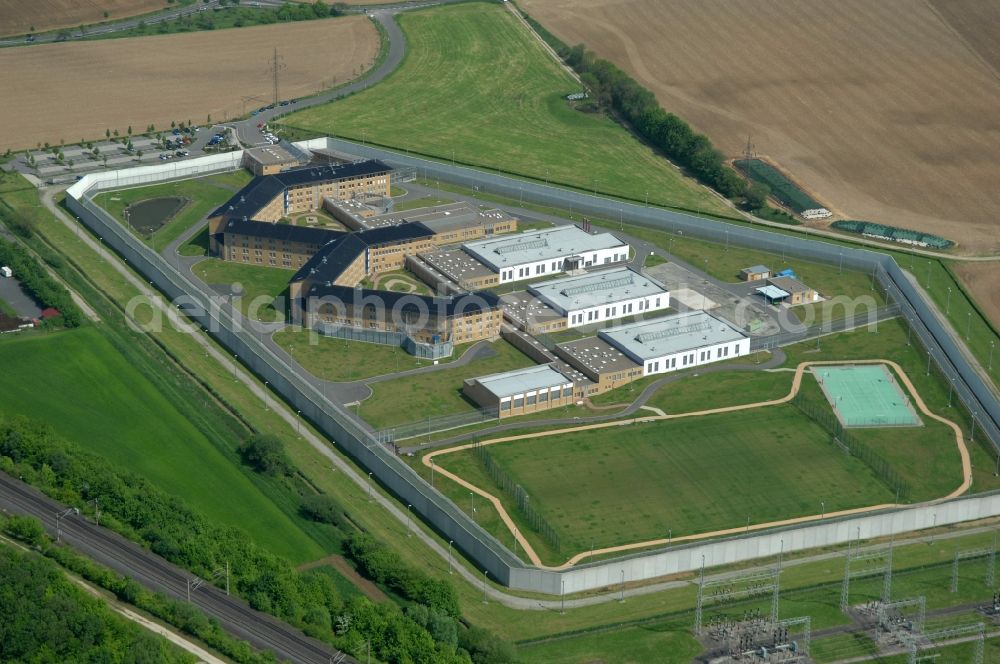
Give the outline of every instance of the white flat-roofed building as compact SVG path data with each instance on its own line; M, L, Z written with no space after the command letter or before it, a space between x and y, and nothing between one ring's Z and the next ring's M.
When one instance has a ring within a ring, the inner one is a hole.
M689 368L746 355L750 353L750 341L748 336L727 322L704 312L699 311L660 318L606 329L598 332L598 337L615 347L643 367L643 376Z
M549 365L540 365L466 380L462 391L483 408L496 408L500 418L528 413L573 403L573 381Z
M528 291L566 317L570 328L665 309L670 305L669 293L661 285L629 267L621 267L529 285Z
M499 275L501 283L523 280L545 275L601 265L610 265L628 260L629 246L610 233L591 234L575 226L559 226L554 228L522 233L518 235L466 243L462 249Z

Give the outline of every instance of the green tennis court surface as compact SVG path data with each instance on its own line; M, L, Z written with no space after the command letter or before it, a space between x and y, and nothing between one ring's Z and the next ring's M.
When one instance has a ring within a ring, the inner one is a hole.
M908 399L886 366L880 365L853 365L816 367L813 373L844 427L911 426L920 425L921 421L911 406Z

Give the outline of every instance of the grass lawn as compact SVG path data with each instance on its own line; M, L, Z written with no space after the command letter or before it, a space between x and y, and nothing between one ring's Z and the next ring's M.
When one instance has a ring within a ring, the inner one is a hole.
M374 344L323 336L297 326L289 326L273 334L272 338L281 347L291 351L296 361L314 375L325 380L340 382L359 380L431 365L432 361L414 357L399 347ZM456 348L453 356L440 361L446 363L458 358L467 350L468 344Z
M398 212L453 203L454 201L449 199L432 196L426 196L420 198L399 202L394 206L393 211Z
M0 388L4 396L0 403L0 410L6 415L23 415L48 423L61 435L87 450L115 460L121 467L139 473L164 490L178 496L219 524L236 526L248 532L260 544L296 562L322 556L322 549L295 525L293 520L260 492L239 466L234 453L226 454L166 398L137 368L128 362L95 327L44 336L20 337L8 336L0 340Z
M701 646L692 635L689 625L679 623L644 627L635 627L586 635L570 639L562 639L530 646L521 646L518 651L520 661L524 664L578 664L582 662L599 662L603 664L642 664L655 661L661 664L688 664L701 652Z
M498 353L493 357L476 360L465 366L444 369L418 375L372 384L373 395L361 403L359 410L362 417L374 427L379 428L404 424L424 419L465 412L473 412L477 407L461 394L464 379L535 365L533 361L506 341L498 340L492 343L492 348Z
M432 295L431 289L422 281L411 272L403 269L382 273L377 276L378 289L396 292L410 292L419 295ZM412 289L406 287L404 284L412 285Z
M209 258L194 265L191 270L195 276L210 285L233 285L239 283L243 289L239 304L242 312L249 317L266 322L271 322L284 320L284 303L279 301L274 307L274 300L285 291L293 272L289 270L274 267L228 262L215 258Z
M289 126L348 137L464 163L525 175L533 178L641 200L649 193L650 202L731 214L722 202L679 172L674 166L632 137L625 129L604 115L578 112L563 97L581 87L543 51L540 43L500 4L471 3L405 14L398 18L407 38L408 51L402 66L381 84L342 100L297 112L282 121Z
M653 267L657 265L663 264L669 262L664 258L656 254L648 254L644 260L643 267Z
M241 170L199 178L101 193L94 198L95 202L124 224L124 209L130 204L154 198L177 196L188 198L190 202L162 228L155 232L152 238L145 238L148 244L159 251L193 225L204 219L206 215L225 202L241 187L250 181L251 175L246 170Z
M748 516L753 524L820 512L820 500L831 511L886 502L894 496L860 461L842 454L825 432L789 404L744 412L637 425L624 429L610 428L494 445L487 448L492 456L531 497L531 502L560 534L565 555L583 550L662 537L671 529L676 536L745 525ZM472 452L462 452L438 458L441 466L464 476L478 461Z

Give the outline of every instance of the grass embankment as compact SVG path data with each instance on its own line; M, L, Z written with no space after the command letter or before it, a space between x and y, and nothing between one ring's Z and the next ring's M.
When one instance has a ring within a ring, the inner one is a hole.
M45 336L19 337L7 336L0 340L0 390L5 396L0 402L0 411L10 415L20 414L51 424L59 434L138 473L165 490L179 496L217 522L242 528L267 548L294 561L308 560L322 553L323 548L300 530L294 519L265 496L241 468L233 446L233 433L210 417L182 411L143 374L143 368L123 356L93 325L76 331Z
M142 238L155 250L160 251L196 223L204 219L206 215L230 199L238 189L249 182L252 176L244 169L206 177L100 193L93 200L122 223L126 223L124 211L131 204L162 197L183 197L189 201L180 212L150 237Z
M400 347L374 344L322 336L312 331L305 330L297 326L289 326L273 334L273 340L292 355L296 362L314 375L325 380L337 382L348 382L433 365L433 361L416 358ZM468 347L464 345L456 348L453 355L438 362L445 363L457 360Z
M275 267L228 262L215 258L208 258L192 266L192 273L207 284L228 289L238 284L240 288L239 309L250 318L266 322L279 322L285 319L286 303L277 297L287 290L288 283L294 273L290 270Z
M506 341L498 340L490 344L496 354L492 357L475 360L463 366L438 370L415 376L381 382L371 385L373 394L360 405L359 410L362 417L374 427L379 428L389 427L441 416L475 411L477 407L463 396L461 390L465 379L531 366L535 363Z
M674 166L635 139L617 123L603 115L577 111L564 97L581 87L542 48L535 38L502 6L483 3L468 4L400 15L399 21L407 37L408 51L402 66L379 85L340 101L296 112L282 121L288 126L327 133L424 154L451 161L521 174L551 183L563 183L588 191L605 191L643 201L647 193L651 202L728 214L732 211L712 193L685 177Z

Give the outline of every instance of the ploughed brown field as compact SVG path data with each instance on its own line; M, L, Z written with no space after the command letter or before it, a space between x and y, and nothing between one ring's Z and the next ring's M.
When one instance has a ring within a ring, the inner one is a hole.
M975 301L978 306L996 327L1000 327L1000 289L997 284L1000 280L1000 270L996 262L963 262L955 265L953 269Z
M286 65L281 73L279 95L288 100L348 81L373 65L379 49L379 36L370 21L361 15L331 19L213 31L83 42L48 44L0 50L0 71L6 72L4 122L0 124L0 150L34 147L39 142L55 144L104 137L106 129L144 131L151 122L159 129L168 128L171 121L205 123L210 113L214 122L234 117L273 101L273 82L268 70L275 47Z
M981 0L701 0L522 0L521 6L567 44L581 43L622 67L656 94L662 105L708 135L728 157L740 156L750 135L758 154L770 159L839 216L876 221L936 233L959 243L958 252L979 253L1000 249L1000 1Z
M0 36L27 34L32 27L37 32L63 28L74 28L81 25L126 18L170 7L165 0L0 0ZM104 17L104 12L108 12L108 18Z

